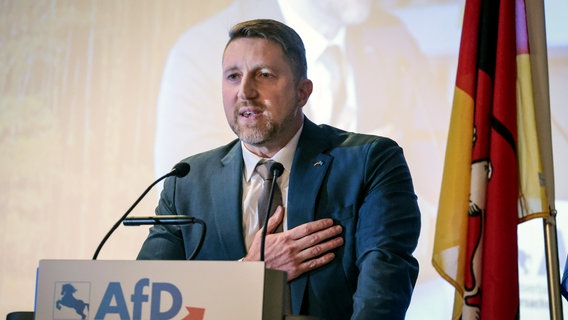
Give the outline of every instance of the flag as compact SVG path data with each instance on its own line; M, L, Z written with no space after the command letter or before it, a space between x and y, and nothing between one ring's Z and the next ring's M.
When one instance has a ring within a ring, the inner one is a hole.
M549 104L540 102L540 109L537 109L533 88L533 78L531 66L531 60L526 10L524 0L516 0L516 14L517 80L517 112L519 145L519 167L520 177L519 186L520 190L519 199L520 209L519 213L521 221L537 217L546 217L549 213L548 208L549 204L547 194L546 178L544 174L541 150L537 127L537 112L546 108L549 114ZM548 118L548 132L550 132L550 122ZM549 155L550 161L553 156ZM547 137L550 143L551 138Z
M432 263L441 276L456 288L452 319L519 319L519 298L517 240L517 226L520 222L549 214L536 128L524 0L466 0L453 103L439 205Z

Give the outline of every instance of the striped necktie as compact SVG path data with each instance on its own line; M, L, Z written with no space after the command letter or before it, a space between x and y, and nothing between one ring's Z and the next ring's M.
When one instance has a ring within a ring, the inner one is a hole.
M264 161L265 162L260 161L255 168L256 172L260 175L263 180L263 185L258 205L258 213L259 229L264 226L266 214L268 209L268 205L273 178L273 174L270 172L270 168L275 161L272 160ZM273 215L276 209L279 205L283 205L282 200L282 194L280 189L277 183L276 183L274 188L274 192L272 204L270 210L269 217Z

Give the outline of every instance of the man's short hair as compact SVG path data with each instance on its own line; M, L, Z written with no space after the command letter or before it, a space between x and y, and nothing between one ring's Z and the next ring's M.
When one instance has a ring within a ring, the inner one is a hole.
M307 65L304 45L302 39L294 30L283 23L269 19L258 19L241 22L237 24L230 29L229 34L229 40L227 46L234 40L241 38L259 38L268 40L279 44L283 50L285 56L288 60L292 69L294 76L294 80L298 81L302 79L307 79Z

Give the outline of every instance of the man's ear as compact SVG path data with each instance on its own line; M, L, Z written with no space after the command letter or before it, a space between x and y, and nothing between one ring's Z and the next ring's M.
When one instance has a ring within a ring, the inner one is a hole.
M298 106L303 107L307 102L313 90L313 84L311 80L307 79L304 79L299 81L298 86Z

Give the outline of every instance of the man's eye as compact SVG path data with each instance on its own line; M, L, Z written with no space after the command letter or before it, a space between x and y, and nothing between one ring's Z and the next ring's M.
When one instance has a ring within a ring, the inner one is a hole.
M261 72L260 75L260 77L265 78L271 78L272 76L272 74L267 72Z
M227 79L230 80L234 80L238 79L239 75L238 77L238 74L229 74L228 76L227 74Z

